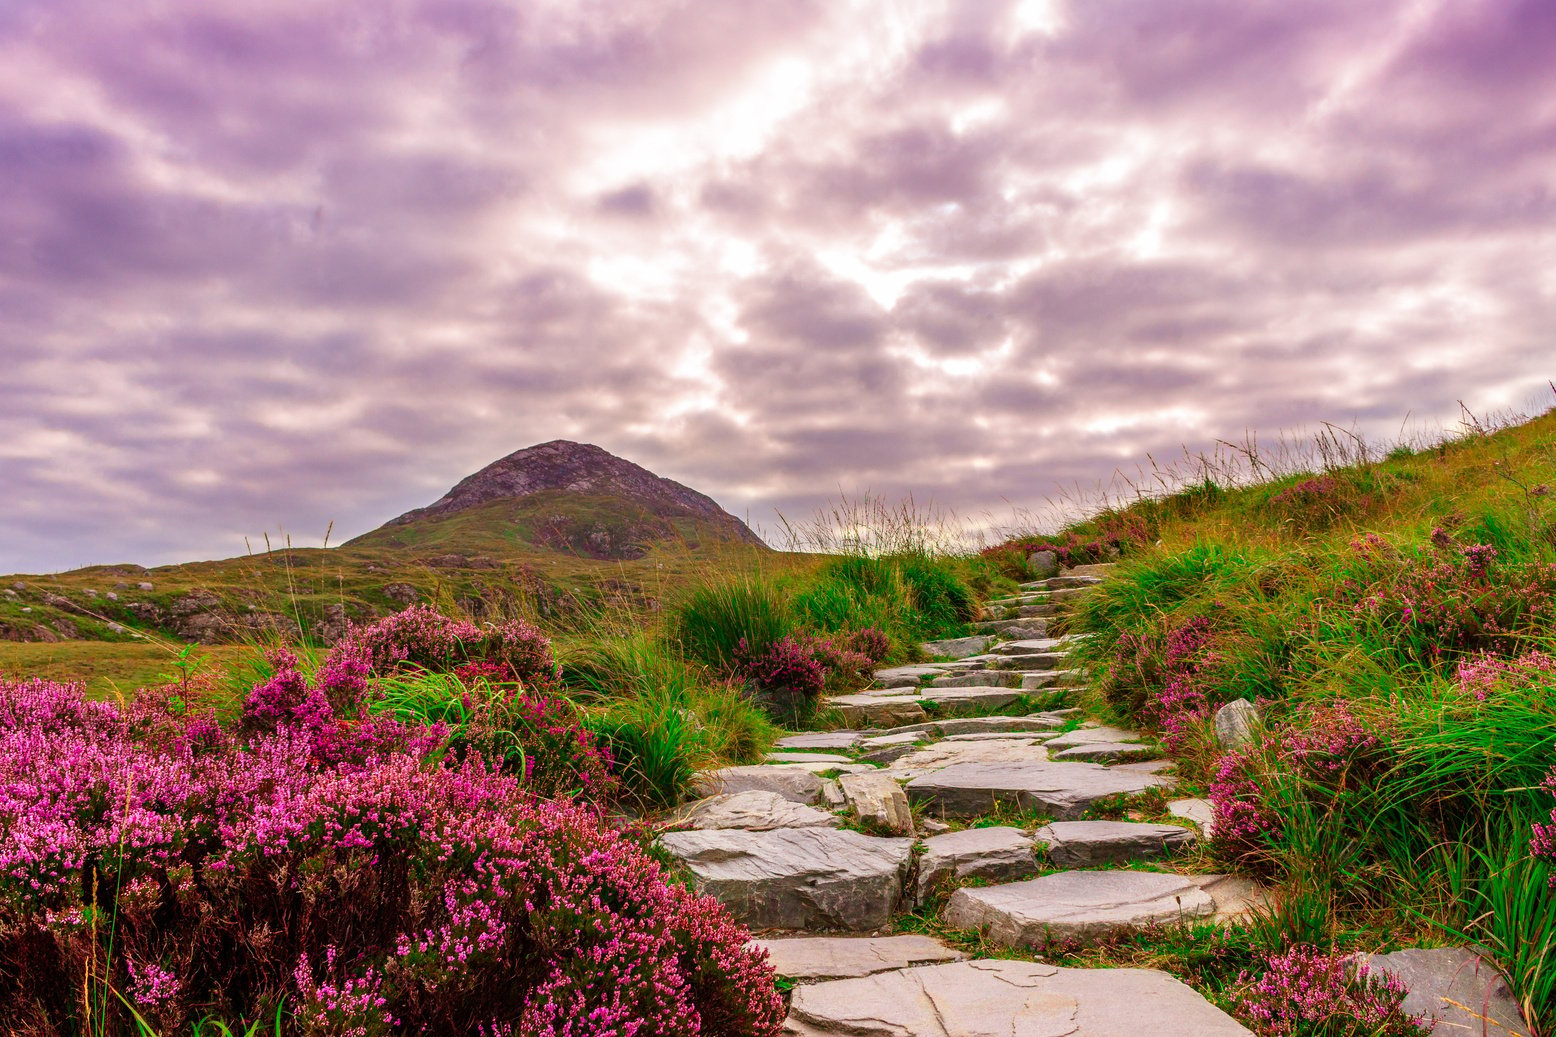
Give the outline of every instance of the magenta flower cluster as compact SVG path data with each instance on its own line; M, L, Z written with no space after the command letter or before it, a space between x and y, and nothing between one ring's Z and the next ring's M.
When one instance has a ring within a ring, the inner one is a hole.
M329 660L365 658L371 673L382 676L412 667L437 672L451 672L462 664L479 663L500 668L505 678L531 686L554 685L559 674L549 641L537 628L518 620L482 627L468 621L449 619L427 605L416 605L366 626L354 626L334 648Z
M0 1017L7 1032L53 1036L86 1031L83 1004L95 1004L92 1032L129 1035L135 1028L107 989L121 992L162 1032L185 1031L200 1014L236 1020L263 1015L282 997L298 1033L453 1033L609 1037L773 1036L783 1015L769 966L719 905L666 882L656 862L586 803L535 798L520 778L475 752L455 761L426 729L386 719L348 721L335 713L326 693L283 667L250 697L243 736L225 734L202 718L88 702L78 688L41 681L0 682Z
M1506 659L1482 652L1460 663L1457 669L1457 679L1461 690L1483 703L1496 692L1509 685L1525 685L1538 681L1547 685L1556 679L1556 659L1545 653L1536 651L1524 654L1514 659Z
M820 696L826 685L827 668L823 660L817 657L813 643L803 636L785 636L764 647L752 645L743 637L736 646L735 659L737 674L765 691L781 691L795 694L806 699L814 699Z
M1208 618L1198 615L1162 631L1121 634L1116 645L1114 663L1104 685L1105 695L1127 714L1136 717L1160 733L1164 745L1172 752L1184 751L1196 730L1203 729L1219 697L1218 685L1225 659L1216 646L1217 639Z
M1556 808L1552 808L1549 823L1536 823L1533 828L1530 850L1533 856L1550 864L1556 865ZM1543 783L1543 788L1556 796L1556 769L1553 769ZM1550 887L1556 891L1556 872L1549 879Z
M1373 533L1364 536L1351 544L1362 569L1341 588L1341 600L1349 604L1355 617L1375 625L1379 633L1402 650L1427 662L1450 654L1483 651L1509 656L1518 649L1517 633L1534 622L1556 621L1556 564L1505 562L1491 545L1458 544L1447 531L1439 528L1431 536L1431 554L1419 557L1402 554Z
M1406 1014L1402 1006L1408 991L1398 979L1389 973L1374 974L1369 965L1353 955L1306 946L1297 946L1266 959L1264 972L1255 978L1244 971L1233 994L1238 1015L1261 1037L1416 1037L1431 1032L1434 1025L1426 1016Z

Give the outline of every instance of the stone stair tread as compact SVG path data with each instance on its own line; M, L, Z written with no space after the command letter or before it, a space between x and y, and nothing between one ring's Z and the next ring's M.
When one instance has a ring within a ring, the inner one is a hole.
M961 638L942 639L923 643L921 647L926 654L933 656L942 656L955 659L970 655L975 655L985 651L990 641L990 637L981 635Z
M1137 733L1109 726L1098 725L1089 727L1082 727L1059 735L1052 743L1052 748L1063 749L1089 743L1111 742L1115 743L1140 742L1143 737Z
M1151 746L1139 743L1125 743L1106 741L1092 741L1051 752L1051 758L1057 761L1095 762L1100 763L1119 763L1139 761L1155 754L1156 750Z
M1216 915L1218 904L1201 880L1208 876L1185 876L1168 873L1111 870L1107 871L1063 871L1020 882L980 888L958 889L947 903L943 917L951 927L985 930L987 939L1001 946L1042 950L1051 938L1090 944L1127 930Z
M885 937L815 936L780 937L752 940L753 945L768 952L769 961L778 976L801 982L811 982L861 977L918 965L965 960L968 956L928 936L917 934L905 934Z
M774 792L793 802L809 805L820 801L824 780L802 765L784 764L760 764L727 767L701 772L694 776L690 784L690 791L694 796L703 797L756 790Z
M859 741L861 736L858 732L846 731L833 731L829 732L802 732L784 736L775 742L775 747L779 749L816 750L853 748Z
M848 756L815 752L794 752L774 751L766 754L764 758L765 763L790 764L827 763L832 764L850 764L854 762L853 758Z
M810 827L839 827L842 819L832 813L786 799L777 793L760 790L750 790L733 794L722 794L698 800L682 808L672 818L673 823L686 825L698 830L734 829L757 830Z
M898 903L911 856L913 839L872 837L857 832L827 828L797 828L766 831L731 830L671 832L660 837L660 846L687 869L698 892L714 897L726 906L737 921L754 929L871 931L887 924Z
M982 879L1000 882L1019 880L1035 873L1037 864L1033 838L1019 829L1005 826L980 827L930 837L923 842L923 852L918 861L916 898L920 903L940 883L950 880Z
M1044 809L1057 819L1073 819L1099 798L1122 794L1137 794L1149 788L1171 786L1170 777L1117 770L1086 762L1002 762L969 760L950 764L913 777L905 787L910 800L945 816L967 818L986 814L996 802L1019 808ZM922 750L897 762L904 765L927 750Z
M1055 822L1038 829L1034 835L1035 842L1047 847L1048 859L1055 865L1068 868L1089 867L1101 864L1160 859L1189 848L1198 840L1197 834L1181 826L1156 823L1100 820Z
M1250 1032L1182 982L1161 971L1140 969L1070 969L1037 962L980 959L882 972L872 976L796 987L782 1033L787 1037L1077 1037L1136 1037L1147 1032L1154 1037L1250 1037Z

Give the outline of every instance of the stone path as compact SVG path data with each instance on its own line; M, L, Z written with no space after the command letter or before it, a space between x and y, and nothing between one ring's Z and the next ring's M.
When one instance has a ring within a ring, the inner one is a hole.
M1232 1035L1248 1031L1164 972L1126 969L1069 969L1022 961L973 960L923 934L889 935L895 917L947 894L941 918L950 928L983 929L987 940L1015 948L1040 949L1053 937L1084 943L1145 925L1233 917L1259 894L1248 882L1223 876L1105 868L1146 860L1164 868L1198 841L1199 801L1174 804L1182 825L1084 819L1096 801L1172 788L1170 766L1141 735L1086 722L1063 701L1084 676L1067 661L1075 639L1049 637L1049 621L1106 576L1105 566L1022 585L1021 595L988 603L976 636L926 643L933 662L881 669L868 690L828 700L844 729L786 735L764 764L704 772L694 785L700 799L676 813L679 827L659 840L700 890L720 899L741 922L762 933L776 971L796 983L785 1033L798 1036L1038 1037L1127 1035Z

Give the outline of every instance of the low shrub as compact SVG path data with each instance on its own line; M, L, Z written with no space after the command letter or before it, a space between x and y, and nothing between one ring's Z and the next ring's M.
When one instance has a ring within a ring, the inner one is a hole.
M704 584L693 590L671 613L668 634L686 656L722 673L734 672L742 641L747 645L746 651L761 653L796 629L787 600L774 583L759 576Z
M536 628L520 620L482 626L444 616L429 605L414 605L366 626L353 626L330 653L325 667L356 658L365 659L369 671L376 676L388 676L411 668L446 673L471 664L484 668L479 672L534 687L551 687L559 676L549 640Z
M161 1032L183 1031L199 1016L252 1020L284 1011L299 1034L469 1033L531 1035L725 1034L773 1037L784 1011L763 956L717 904L670 884L642 848L605 825L587 804L534 798L521 780L473 752L456 762L421 727L378 716L353 722L380 729L374 739L340 737L322 754L312 712L292 706L271 731L238 739L198 717L171 717L150 704L126 710L84 700L78 686L0 682L0 1012L6 1032L27 1036L136 1033L127 1005Z
M1261 1037L1418 1037L1433 1030L1433 1023L1424 1016L1407 1016L1402 1007L1407 991L1401 982L1390 974L1374 975L1367 964L1348 954L1299 945L1266 958L1264 973L1256 977L1245 973L1232 996L1238 1015Z

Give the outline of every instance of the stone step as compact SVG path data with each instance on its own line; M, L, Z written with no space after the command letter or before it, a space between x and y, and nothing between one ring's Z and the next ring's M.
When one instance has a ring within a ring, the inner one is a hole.
M933 703L938 714L950 716L989 709L1001 709L1016 703L1021 695L1019 688L990 686L986 683L978 686L945 687L924 689L918 697L919 702L926 704Z
M1042 951L1053 938L1069 944L1091 945L1128 931L1217 915L1219 908L1213 891L1227 876L1111 870L1107 871L1064 871L1006 885L958 889L947 903L942 920L954 928L979 930L987 940L999 946Z
M787 735L777 740L774 746L779 749L804 750L840 750L853 748L860 739L859 733L850 731L838 731L834 732L805 732Z
M958 659L984 652L992 639L988 635L925 642L920 646L926 654L933 657L943 657L953 659Z
M737 829L762 831L782 828L839 827L842 819L831 812L793 802L774 792L752 790L739 793L717 795L696 801L684 807L672 817L672 822L700 830Z
M749 765L728 767L697 773L690 782L690 791L694 796L701 797L723 794L732 794L754 790L773 792L793 802L807 805L817 803L820 799L825 780L801 765Z
M1037 844L1046 848L1049 863L1059 867L1082 868L1108 864L1161 859L1190 848L1197 842L1197 834L1186 828L1173 825L1118 821L1071 821L1053 823L1037 830L1034 837Z
M792 752L776 751L765 754L764 762L772 764L850 764L854 762L851 756L813 752Z
M833 697L825 701L828 706L838 711L844 724L851 728L878 727L890 727L927 721L928 717L917 696L887 696L860 694Z
M973 629L981 633L994 634L1020 638L1037 638L1045 636L1048 628L1046 620L1038 618L1030 619L989 620L973 623Z
M929 689L942 688L984 686L993 687L1020 688L1023 675L1015 671L997 670L983 670L966 674L948 675L935 678L929 684Z
M1048 618L1058 615L1058 606L1051 604L1030 604L1017 607L1015 618L1023 619L1038 618Z
M1030 672L1047 671L1061 668L1067 660L1067 654L1058 652L1033 652L1021 654L1010 654L998 657L997 661L991 661L988 668L992 670L1002 670L1016 672Z
M1041 637L1011 640L994 646L988 653L992 656L1021 655L1053 652L1065 647L1064 639Z
M1047 597L1046 592L1040 592L987 600L982 604L987 608L1002 608L1028 606L1045 602Z
M915 893L915 901L922 904L937 887L954 880L981 879L997 882L1008 882L1025 878L1038 871L1033 837L1018 829L1010 827L975 828L934 836L925 840L923 852L919 859Z
M737 830L673 832L661 836L658 844L687 870L697 891L721 901L738 922L754 929L870 931L887 925L900 900L914 841L907 838L876 838L851 831L826 828L797 828L761 832Z
M1044 583L1045 588L1050 591L1066 590L1091 587L1104 582L1101 577L1086 575L1077 575L1072 573L1048 578Z
M1068 568L1060 575L1069 575L1092 576L1107 578L1117 567L1118 563L1109 562L1076 566Z
M788 1037L1084 1037L1252 1037L1249 1031L1181 981L1156 970L1062 968L1042 962L985 959L917 967L795 987L782 1034Z
M769 961L778 976L801 983L861 977L913 966L965 960L968 956L928 936L913 934L885 937L788 937L753 940L751 944L768 952Z
M1111 796L1137 794L1151 788L1171 786L1173 780L1166 775L1118 771L1095 764L1079 762L960 762L914 777L905 788L911 802L924 805L932 814L955 818L972 818L990 812L997 804L1024 810L1042 810L1058 820L1077 819L1094 801Z
M1049 602L1056 605L1070 603L1081 597L1090 593L1090 587L1078 587L1050 591L1049 596Z
M1021 688L1027 691L1079 687L1083 682L1083 671L1073 670L1051 670L1043 672L1023 674Z
M911 664L886 668L875 671L874 677L877 682L888 681L910 678L909 684L916 684L920 678L936 675L943 672L945 667L929 664Z
M1073 761L1111 764L1145 760L1155 755L1156 751L1152 746L1135 743L1124 743L1098 741L1084 743L1050 753L1051 758L1057 761Z

